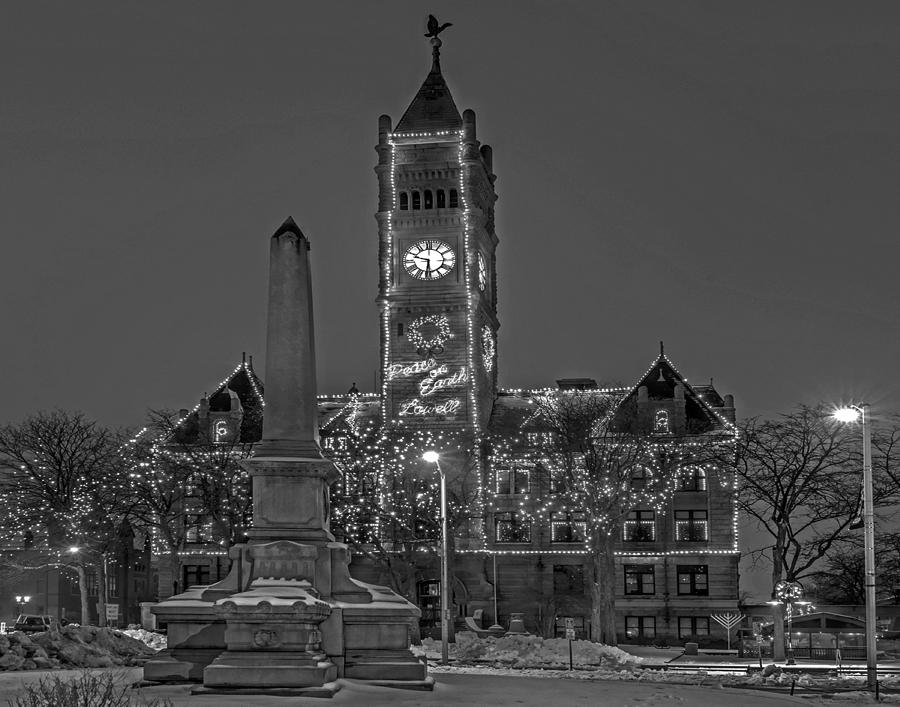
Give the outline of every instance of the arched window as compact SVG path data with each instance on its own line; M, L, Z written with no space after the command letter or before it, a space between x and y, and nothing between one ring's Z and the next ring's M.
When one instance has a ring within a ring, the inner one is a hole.
M405 192L401 192L399 196L399 206L400 210L408 210L409 206L409 195Z
M667 434L670 432L669 421L669 413L665 410L658 410L655 412L654 423L654 427L653 432L656 434Z
M451 189L449 193L449 208L458 208L459 204L458 193L456 189Z
M703 467L695 465L691 465L681 469L680 491L707 491L707 478L706 471Z
M436 193L436 207L439 209L446 207L446 198L445 193L443 189L439 189Z
M433 196L431 190L424 190L424 209L430 210L430 209L434 208L433 203Z
M412 210L419 210L421 207L421 200L419 191L412 191Z
M646 488L652 477L651 471L645 466L639 464L632 467L631 474L631 488L635 490L642 490Z

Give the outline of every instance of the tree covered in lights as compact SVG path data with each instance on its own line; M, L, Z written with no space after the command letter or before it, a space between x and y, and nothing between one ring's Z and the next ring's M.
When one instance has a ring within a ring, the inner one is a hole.
M236 436L227 440L214 441L197 435L196 421L185 421L181 415L163 411L151 411L146 431L129 445L130 486L136 500L134 514L152 533L158 553L166 556L173 581L173 591L177 591L183 554L190 548L221 551L242 540L251 521L252 501L249 475L240 463L251 454L253 444Z
M562 530L572 536L564 539L583 543L587 556L593 640L613 645L617 642L615 622L615 544L627 533L633 539L654 540L655 524L643 519L642 513L661 511L678 486L681 473L690 465L706 465L722 439L716 436L707 440L697 435L653 434L653 429L639 413L635 399L622 392L591 390L564 390L534 396L530 429L540 429L541 444L527 453L504 435L492 440L492 461L493 485L503 487L522 461L543 468L550 480L551 493L537 497L523 494L520 511L551 527L552 534ZM497 543L516 539L501 536L506 531L497 523Z
M422 454L428 450L439 451L441 468L447 477L449 544L451 575L453 552L460 538L480 533L479 472L477 445L471 433L434 430L410 429L399 426L378 431L372 425L362 428L349 426L326 430L323 439L326 454L337 462L343 474L334 491L332 530L358 553L367 557L382 569L393 589L415 602L416 581L423 566L436 563L440 532L440 477L434 465L423 461Z
M87 419L83 414L59 410L35 414L18 423L0 427L0 466L3 472L3 492L0 496L0 521L5 539L6 563L27 569L51 566L68 569L76 574L81 597L81 622L88 623L90 618L87 596L88 575L95 572L100 588L106 585L103 557L115 548L122 526L129 519L133 503L119 451L124 437ZM100 620L105 621L104 592L100 592Z

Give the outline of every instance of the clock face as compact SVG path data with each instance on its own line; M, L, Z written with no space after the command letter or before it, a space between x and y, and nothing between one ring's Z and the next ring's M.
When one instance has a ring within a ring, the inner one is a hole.
M479 251L478 256L478 286L481 291L485 291L487 280L487 273L485 260L482 254Z
M403 264L406 271L412 276L421 280L436 280L442 278L451 271L455 263L455 255L451 246L444 241L433 239L420 241L409 247L403 257Z

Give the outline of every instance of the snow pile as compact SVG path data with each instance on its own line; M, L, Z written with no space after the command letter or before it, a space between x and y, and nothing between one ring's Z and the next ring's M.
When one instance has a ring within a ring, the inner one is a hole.
M70 626L30 635L20 632L15 632L0 636L0 670L38 669L92 667L105 667L141 664L157 652L140 641L125 635L121 632L105 628Z
M142 642L146 645L155 650L161 650L167 647L167 639L165 635L149 631L136 626L119 632Z
M456 643L451 646L453 656L458 664L491 664L499 667L568 669L569 665L569 641L564 639L546 639L532 635L508 635L497 638L492 636L478 637L474 632L459 632L456 636ZM611 671L634 671L642 660L617 648L593 642L579 640L572 642L573 664L578 667L591 667ZM422 642L426 655L439 654L440 643L427 637Z

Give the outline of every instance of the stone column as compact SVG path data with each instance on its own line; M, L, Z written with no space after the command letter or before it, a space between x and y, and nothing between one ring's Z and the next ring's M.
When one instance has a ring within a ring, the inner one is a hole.
M256 449L256 457L322 458L318 443L318 430L316 410L316 374L311 282L309 262L309 242L291 217L271 237L266 353L265 406L262 443Z
M338 472L333 463L323 457L318 442L318 426L316 400L316 378L311 279L309 263L309 243L292 218L288 219L271 238L263 437L252 458L244 463L252 476L253 499L253 525L247 534L256 544L281 540L330 542L334 540L330 530L329 485L338 478Z

